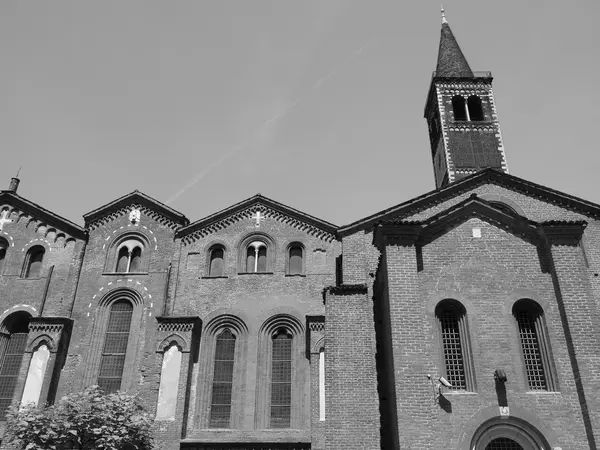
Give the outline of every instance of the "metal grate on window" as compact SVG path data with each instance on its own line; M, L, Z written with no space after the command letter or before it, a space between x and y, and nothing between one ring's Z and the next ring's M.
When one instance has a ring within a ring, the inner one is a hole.
M233 373L235 350L236 339L229 329L225 329L217 338L216 342L214 371L210 418L210 428L229 428L230 424L232 391L233 383Z
M133 306L128 300L119 300L112 305L110 310L103 352L101 358L98 380L98 385L107 393L111 393L120 389L125 362L128 341L133 311Z
M440 321L442 333L442 338L447 379L452 385L451 389L458 390L462 390L466 389L466 380L462 346L461 341L459 325L459 312L448 309L441 312L438 316Z
M485 450L524 450L522 446L516 442L511 439L507 438L496 438L487 445Z
M0 420L4 419L7 408L11 405L15 388L19 374L21 364L27 341L28 333L14 333L9 336L4 356L0 355Z
M272 344L271 402L270 421L271 428L286 428L290 427L291 410L291 387L292 337L282 330L277 335L273 337Z
M532 312L528 310L519 310L516 316L518 324L520 338L529 388L533 390L547 390L547 384L538 337L536 329L536 318Z

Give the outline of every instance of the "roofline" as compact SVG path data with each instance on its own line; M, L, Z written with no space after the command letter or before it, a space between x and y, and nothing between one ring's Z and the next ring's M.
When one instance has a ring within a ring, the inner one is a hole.
M16 206L30 208L36 210L41 217L40 218L46 222L61 224L64 230L73 236L83 240L87 240L87 231L79 225L59 215L54 213L31 201L26 199L13 191L7 190L0 190L0 199L4 196L10 198L15 202Z
M523 179L491 168L488 168L450 184L443 188L430 191L422 195L386 209L339 228L337 233L341 236L346 236L358 230L366 228L380 220L385 216L394 212L400 213L404 210L413 210L428 203L433 197L447 197L456 192L466 190L470 187L486 180L502 185L511 184L525 188L529 191L536 191L537 197L550 196L558 197L564 205L568 203L568 207L584 214L600 218L600 205Z
M189 225L189 220L185 215L161 202L146 194L137 190L134 191L83 215L86 225L91 222L102 216L102 213L107 210L118 206L119 204L134 198L138 198L143 201L156 206L164 215L183 226Z
M338 226L278 202L260 194L256 194L231 206L198 220L186 226L179 229L176 234L176 237L181 237L223 219L235 211L251 205L255 203L261 202L268 206L281 210L293 216L299 217L304 221L335 235L337 231Z

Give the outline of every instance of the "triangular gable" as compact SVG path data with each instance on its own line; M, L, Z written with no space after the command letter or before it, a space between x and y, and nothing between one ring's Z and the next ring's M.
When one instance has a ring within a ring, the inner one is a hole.
M141 209L147 215L175 229L189 224L189 220L181 213L175 210L153 198L137 190L131 193L117 199L84 215L85 225L87 229L94 229L103 224L130 211L133 207Z
M192 242L197 239L216 232L240 220L249 220L258 210L267 218L274 218L327 241L334 241L337 226L300 211L292 208L261 195L256 195L197 221L177 231L176 237L182 238L185 243Z
M16 210L21 214L31 215L34 219L46 224L68 234L74 238L85 240L87 239L87 234L84 228L24 198L12 191L1 190L0 193L0 206L4 204L12 206L12 210Z
M594 219L600 219L600 205L549 188L493 169L486 169L453 183L441 189L437 189L352 223L338 228L339 236L346 236L360 230L371 229L376 223L392 219L401 219L427 209L436 204L441 203L484 184L494 184L543 201L549 202L569 210L577 212Z
M508 213L496 208L490 203L473 194L467 199L423 221L389 220L380 222L376 227L376 231L374 235L374 244L380 248L387 243L411 241L420 245L426 245L447 232L472 218L478 218L521 238L539 248L551 234L553 239L579 239L587 224L585 221L558 221L536 222L521 216Z

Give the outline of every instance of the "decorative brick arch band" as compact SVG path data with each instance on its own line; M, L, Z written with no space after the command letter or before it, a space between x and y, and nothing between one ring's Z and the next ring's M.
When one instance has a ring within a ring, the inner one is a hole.
M530 411L518 406L510 406L510 416L500 418L498 406L491 406L479 410L472 416L464 427L456 450L478 450L490 440L500 437L504 437L512 439L521 439L518 443L532 443L548 450L558 446L558 439L555 432L536 415Z

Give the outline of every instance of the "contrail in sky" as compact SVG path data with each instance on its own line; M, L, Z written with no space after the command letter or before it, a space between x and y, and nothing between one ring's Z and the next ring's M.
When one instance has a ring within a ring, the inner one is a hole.
M287 106L279 113L267 120L252 133L245 143L233 147L230 151L223 154L207 166L197 174L182 188L167 200L166 203L169 204L175 201L188 190L202 180L206 175L232 157L248 146L252 137L256 136L259 132L280 121L288 115L292 109L296 107L302 100L303 96L299 96ZM337 68L331 71L324 76L319 78L312 87L311 90L318 89L324 84L344 65L361 54L370 46L370 42L367 42L352 53L348 59L340 64Z

